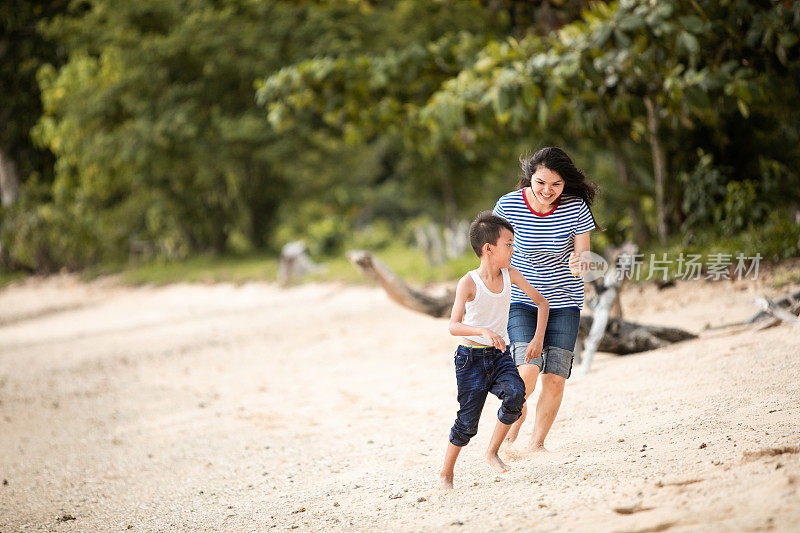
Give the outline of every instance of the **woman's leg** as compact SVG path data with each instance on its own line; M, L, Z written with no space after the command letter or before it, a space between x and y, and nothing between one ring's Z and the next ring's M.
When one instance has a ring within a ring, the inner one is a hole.
M510 350L520 376L525 384L525 395L526 399L533 393L539 373L542 358L535 358L528 364L524 364L524 352L535 333L538 311L534 306L518 303L512 303L509 310L508 331L510 342ZM522 425L527 415L527 401L523 406L522 415L511 427L506 437L506 441L514 442L517 438Z
M542 375L542 387L536 407L536 416L534 424L534 428L530 443L529 448L536 450L544 450L544 441L555 419L561 404L566 378L555 374L548 373Z
M577 336L580 319L580 309L571 307L567 308L551 309L545 337L544 361L542 369L542 385L536 408L536 417L529 447L534 450L544 450L544 441L549 432L558 413L563 396L566 379L570 376L573 360L573 352Z

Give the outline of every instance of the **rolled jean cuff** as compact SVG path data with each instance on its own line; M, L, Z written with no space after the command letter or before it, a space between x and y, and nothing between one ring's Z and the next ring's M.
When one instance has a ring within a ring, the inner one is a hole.
M571 376L571 370L573 365L574 355L572 351L554 346L549 346L544 349L545 368L542 373L549 373L561 376L567 379Z
M466 438L455 430L456 429L451 429L449 437L449 441L454 445L460 447L466 446L470 442L471 436Z
M502 405L498 411L498 419L502 424L510 425L517 421L521 416L521 408L519 411L513 412L505 410Z
M524 362L526 351L529 343L523 342L513 342L510 346L510 350L516 366L520 366L524 364L533 364L539 367L540 371L543 369L544 361L541 355L532 359L527 363Z

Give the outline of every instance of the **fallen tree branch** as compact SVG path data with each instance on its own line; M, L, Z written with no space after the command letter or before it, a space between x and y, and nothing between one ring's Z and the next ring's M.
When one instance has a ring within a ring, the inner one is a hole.
M455 291L448 291L445 295L435 296L427 294L420 290L410 287L403 279L398 276L387 266L368 252L360 250L354 250L346 254L348 260L352 263L367 277L379 283L392 300L413 310L439 318L449 317L455 297Z
M800 291L784 296L773 303L779 307L788 308L794 306L800 299ZM772 315L768 311L763 309L742 324L748 325L753 324ZM733 325L740 325L738 324L730 324Z
M607 322L605 332L597 346L597 350L622 355L660 348L674 343L697 338L697 335L678 328L646 325L610 317ZM588 315L581 315L578 338L582 339L587 337L594 321L593 317Z
M347 258L362 274L378 283L392 300L405 307L438 318L449 317L456 293L452 290L442 295L431 295L410 286L387 266L368 252L359 250L347 252ZM596 350L620 354L636 353L662 347L675 342L696 338L694 334L675 328L643 325L612 317L608 319ZM583 315L580 320L578 343L582 343L588 334L593 322L593 316Z
M594 356L605 334L611 308L617 298L622 278L617 276L617 270L612 268L606 274L604 278L605 289L600 295L597 303L594 309L594 318L585 341L581 357L582 361L581 369L583 373L588 373Z
M795 326L800 326L800 318L791 312L777 305L777 303L765 295L764 296L755 300L758 305L762 308L763 312L767 313L776 319L785 323Z

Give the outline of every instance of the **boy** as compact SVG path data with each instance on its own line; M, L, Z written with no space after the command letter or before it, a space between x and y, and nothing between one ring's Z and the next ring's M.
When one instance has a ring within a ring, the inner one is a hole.
M471 245L480 260L480 267L469 272L459 280L449 326L450 334L464 338L455 355L455 361L459 408L450 436L440 480L441 488L453 488L453 469L460 450L477 432L479 418L488 393L492 393L502 400L497 423L486 453L486 462L499 473L509 469L499 458L498 450L511 425L520 417L525 397L525 386L507 349L509 341L507 330L512 282L530 297L539 309L536 332L525 352L525 363L541 354L549 308L547 300L509 263L513 252L513 227L505 220L486 211L479 214L470 226L469 235Z

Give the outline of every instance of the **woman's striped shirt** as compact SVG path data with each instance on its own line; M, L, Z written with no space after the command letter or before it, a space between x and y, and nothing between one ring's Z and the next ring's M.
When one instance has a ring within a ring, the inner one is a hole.
M510 264L520 270L525 277L548 301L551 308L582 307L584 298L584 280L580 277L574 277L569 270L568 263L569 254L574 250L574 236L594 229L595 225L588 207L582 198L562 195L554 209L546 213L537 213L529 204L524 195L524 188L503 195L496 203L493 213L509 221L514 229L513 255ZM536 306L515 284L512 288L511 301Z

